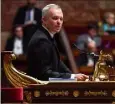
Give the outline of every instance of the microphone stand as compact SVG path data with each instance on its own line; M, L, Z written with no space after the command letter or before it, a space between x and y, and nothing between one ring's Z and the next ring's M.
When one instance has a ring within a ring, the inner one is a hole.
M79 49L76 44L73 44L77 49L78 50L82 53L86 53L84 54L89 55L93 58L94 62L94 68L95 70L96 59L99 58L99 55L95 54L94 52L90 53L86 51Z

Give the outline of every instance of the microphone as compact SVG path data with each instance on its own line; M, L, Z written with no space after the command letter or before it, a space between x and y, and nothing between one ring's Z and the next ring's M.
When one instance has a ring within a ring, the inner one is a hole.
M98 57L99 59L99 55L98 55L93 52L90 53L90 52L83 50L79 49L76 44L72 44L82 53L84 53L93 57Z
M92 52L88 54L94 57L99 57L99 55L98 55L93 52Z
M95 62L97 58L98 60L99 56L100 55L98 55L93 52L90 53L90 52L83 50L79 49L76 44L72 44L82 53L86 53L85 54L89 55L94 58L94 60ZM113 66L115 66L113 61L106 60L107 67L108 65L113 68L115 67ZM95 66L95 65L94 64L94 66Z

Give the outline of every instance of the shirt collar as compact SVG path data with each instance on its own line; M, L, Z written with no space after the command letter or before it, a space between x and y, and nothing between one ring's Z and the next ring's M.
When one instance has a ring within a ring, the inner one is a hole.
M54 34L56 33L52 33L43 25L42 25L49 33L52 38L54 38Z

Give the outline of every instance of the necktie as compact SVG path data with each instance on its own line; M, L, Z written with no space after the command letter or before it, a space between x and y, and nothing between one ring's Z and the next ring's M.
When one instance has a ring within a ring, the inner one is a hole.
M31 16L30 13L31 13L29 9L26 13L26 21L30 21Z

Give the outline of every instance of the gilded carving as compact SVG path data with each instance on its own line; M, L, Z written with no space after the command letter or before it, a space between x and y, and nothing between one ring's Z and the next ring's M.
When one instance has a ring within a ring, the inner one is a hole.
M69 92L67 91L62 91L64 90L60 91L55 91L49 90L48 92L48 89L45 93L46 96L68 96L69 94Z
M31 103L32 101L32 93L29 91L24 91L24 99L26 102Z
M73 92L73 96L76 97L78 97L80 93L79 94L79 90L78 92L77 90Z
M108 95L107 91L103 90L105 91L100 90L102 91L92 91L88 90L90 91L84 91L84 96L107 96Z
M112 96L115 97L115 90L112 91Z
M35 92L34 90L34 97L40 97L40 91L36 90Z

